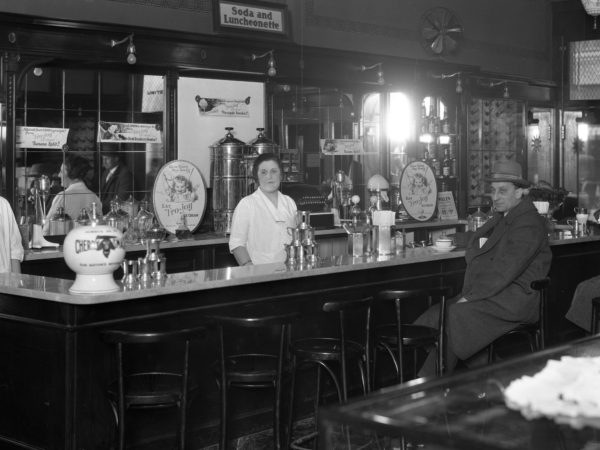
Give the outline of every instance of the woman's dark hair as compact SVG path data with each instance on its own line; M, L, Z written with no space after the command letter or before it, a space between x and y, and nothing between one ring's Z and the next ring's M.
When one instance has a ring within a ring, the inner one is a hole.
M65 160L65 167L67 176L71 179L74 180L78 179L84 181L88 172L92 168L89 160L82 156L71 153L67 153Z
M278 165L280 172L283 172L282 164L279 158L275 154L271 153L264 153L259 155L256 159L253 164L252 171L252 175L255 180L258 180L258 168L263 162L270 161L274 161Z

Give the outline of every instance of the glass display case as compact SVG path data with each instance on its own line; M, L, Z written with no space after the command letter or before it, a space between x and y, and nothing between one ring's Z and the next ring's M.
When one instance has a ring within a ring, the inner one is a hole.
M505 401L503 391L512 381L525 375L532 375L542 370L550 359L558 360L563 356L587 357L600 355L600 337L590 337L533 354L440 378L415 380L407 383L386 388L343 405L325 408L319 412L320 439L323 448L400 448L401 443L433 449L531 449L536 450L597 448L600 431L600 422L597 417L591 421L581 420L577 417L566 418L559 415L552 417L527 418L519 411L509 408Z

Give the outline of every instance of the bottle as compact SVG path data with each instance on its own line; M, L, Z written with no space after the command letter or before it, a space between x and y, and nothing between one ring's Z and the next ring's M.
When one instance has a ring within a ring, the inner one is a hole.
M110 202L110 209L108 213L104 216L104 220L107 225L116 229L123 232L125 230L127 222L123 221L123 217L118 211L118 202L114 200Z
M185 214L181 214L181 216L180 220L177 225L177 227L175 231L175 236L179 239L183 240L192 238L192 234L187 225L187 220Z
M153 224L154 214L148 210L148 203L146 200L142 200L137 214L135 218L134 225L136 229L138 236L140 240L146 240L147 231L152 228Z
M436 157L436 151L435 147L432 146L431 148L429 165L432 167L434 173L436 178L440 178L442 174L441 164L440 160Z
M451 177L457 177L458 171L457 165L457 161L454 150L454 144L450 141L449 148L449 155L451 163Z
M88 213L86 208L82 208L80 213L77 218L75 222L74 227L86 226L90 224L90 217Z
M89 225L93 226L104 225L105 225L105 222L101 216L98 212L98 207L96 203L97 202L92 202L91 206L90 221Z
M444 157L442 163L442 175L444 178L448 178L452 177L452 164L449 153L449 148L447 147L445 148L444 149Z

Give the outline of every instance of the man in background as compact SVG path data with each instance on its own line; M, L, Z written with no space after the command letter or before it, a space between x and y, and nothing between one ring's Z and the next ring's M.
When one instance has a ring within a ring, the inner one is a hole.
M102 154L102 163L103 169L100 181L100 196L102 203L102 211L104 215L110 211L110 203L117 196L120 201L125 201L133 192L133 176L130 170L121 160L118 152L106 152Z

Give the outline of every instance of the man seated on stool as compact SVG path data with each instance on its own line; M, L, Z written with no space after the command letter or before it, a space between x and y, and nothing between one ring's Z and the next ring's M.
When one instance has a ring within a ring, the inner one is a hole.
M549 247L545 222L527 196L530 183L522 177L521 165L511 160L502 160L495 163L490 179L485 180L491 183L491 197L493 201L494 216L470 236L466 249L465 259L467 263L462 291L458 296L448 302L446 324L447 345L446 362L447 373L453 372L458 360L465 361L467 365L478 358L474 355L483 350L492 342L522 323L532 323L538 320L538 293L530 288L531 281L545 277L549 271L552 255ZM420 316L414 323L438 328L439 306L435 305ZM436 352L431 350L418 376L435 376Z

